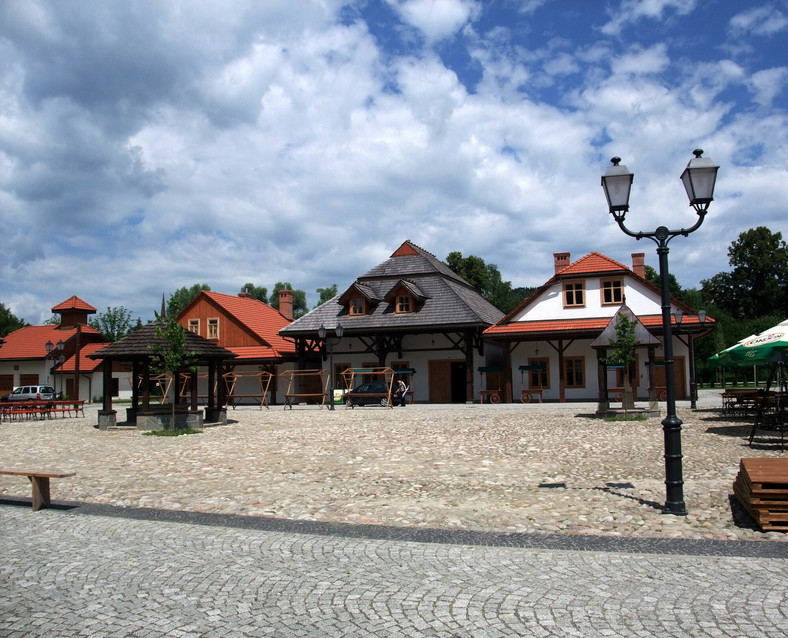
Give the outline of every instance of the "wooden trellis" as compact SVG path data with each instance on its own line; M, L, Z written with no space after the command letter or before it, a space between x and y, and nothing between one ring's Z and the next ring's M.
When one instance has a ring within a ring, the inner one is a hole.
M258 404L260 409L264 406L269 410L268 393L271 381L274 375L266 371L244 373L231 371L223 375L227 394L226 400L228 405L235 409L242 399L254 399ZM238 380L246 378L257 378L260 390L260 394L236 394L235 390Z
M309 370L286 370L280 375L286 384L284 409L292 409L293 403L314 401L321 409L325 404L330 376L329 371L321 369L311 369ZM311 391L317 389L319 383L320 392Z
M188 373L180 373L180 392L182 397L186 397L190 394L189 389L189 383L192 376ZM198 387L201 380L205 380L207 386L209 376L207 372L205 373L201 373L196 376ZM207 404L208 396L207 394L198 394L197 399L204 404L203 405ZM214 381L214 386L213 391L215 394L216 386L216 381Z
M365 396L373 396L381 399L385 399L385 407L393 408L392 394L395 377L397 371L389 367L377 367L375 368L349 368L342 372L347 388L351 390L356 387L355 384L356 379L361 378L378 377L383 376L387 389L387 393L375 393L365 394ZM345 408L353 407L346 397Z

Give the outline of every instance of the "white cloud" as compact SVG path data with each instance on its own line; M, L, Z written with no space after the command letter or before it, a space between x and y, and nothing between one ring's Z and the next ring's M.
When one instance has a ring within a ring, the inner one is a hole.
M694 10L696 0L622 0L619 6L609 10L609 13L614 13L613 17L601 28L601 32L607 35L620 35L625 26L644 19L657 20L663 20L666 13L674 12L679 16L686 15Z
M626 54L612 60L611 65L612 69L615 74L632 74L636 75L647 74L655 74L663 72L668 66L670 62L667 53L666 45L662 44L658 44L647 49L642 49L638 47L630 50Z
M689 211L678 176L697 145L721 165L718 198L703 229L701 243L725 247L743 230L763 220L786 233L784 185L788 163L784 65L764 67L720 57L718 51L688 60L676 58L670 43L644 45L625 38L600 38L590 19L582 36L568 29L540 40L537 21L525 37L504 20L472 36L462 29L481 15L492 25L485 4L465 2L396 3L397 11L434 43L454 35L481 74L473 90L434 52L385 44L398 34L395 20L388 34L362 12L338 18L340 2L250 2L240 3L100 3L30 3L34 16L0 15L0 232L3 236L1 298L17 315L34 322L49 316L49 308L74 293L99 308L122 305L149 318L164 293L198 282L232 294L248 281L269 287L287 280L316 300L315 288L337 283L341 288L386 257L407 237L443 259L452 249L483 257L517 285L539 285L552 274L552 252L570 250L575 258L596 249L627 263L629 253L644 250L610 223L598 179L611 155L619 155L636 174L632 223L687 226ZM694 237L670 261L684 286L726 269L725 248L699 261ZM641 27L684 10L673 3L623 3L626 17ZM519 3L498 3L522 20L556 19L545 7L523 15Z
M432 43L450 37L459 31L481 8L476 0L386 0L396 8L403 20L423 33L428 42Z
M788 28L788 17L778 9L772 6L760 6L740 13L731 18L729 25L731 33L737 36L748 35L766 37L772 36Z
M762 107L770 106L778 95L784 92L788 78L788 68L783 67L758 71L749 79L748 84L753 92L755 101Z

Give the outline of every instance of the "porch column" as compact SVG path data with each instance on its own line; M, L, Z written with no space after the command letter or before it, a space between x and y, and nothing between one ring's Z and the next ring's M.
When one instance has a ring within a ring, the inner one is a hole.
M470 330L466 330L464 334L464 349L466 361L466 403L473 403L474 399L473 359L473 332Z
M598 396L598 403L597 414L605 415L609 410L609 403L607 383L607 368L604 360L606 357L606 349L602 348L596 350L597 355L598 373L598 385L599 389Z
M512 368L510 343L509 341L503 343L504 361L503 377L504 389L504 401L507 403L513 403L513 391Z

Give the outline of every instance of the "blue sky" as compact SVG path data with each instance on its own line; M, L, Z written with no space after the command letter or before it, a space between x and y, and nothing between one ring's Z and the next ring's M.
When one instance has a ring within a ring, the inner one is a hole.
M658 267L654 244L625 236L608 215L599 178L615 154L635 173L629 222L634 230L687 227L696 220L678 178L697 147L721 166L714 204L698 232L671 242L670 270L686 288L729 268L726 250L742 231L762 224L788 237L787 0L736 2L725 0L489 0L314 0L219 1L7 0L0 4L0 267L0 301L31 324L48 319L51 307L74 294L100 309L122 305L146 320L176 288L206 282L215 291L235 294L246 281L270 288L279 280L305 290L311 307L317 300L316 288L336 284L342 289L409 239L443 259L454 250L495 263L513 285L540 285L553 274L553 252L570 251L573 260L595 250L629 265L631 252L646 252L646 264Z

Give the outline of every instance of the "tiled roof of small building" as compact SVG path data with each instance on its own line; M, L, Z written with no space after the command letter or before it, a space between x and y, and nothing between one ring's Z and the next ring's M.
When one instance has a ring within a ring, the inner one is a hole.
M567 275L585 275L597 273L615 272L619 272L623 271L630 272L629 268L623 264L597 252L591 252L560 270L557 275L563 277Z
M90 372L94 371L101 365L101 361L89 358L90 355L108 345L103 342L101 343L90 343L83 345L80 349L79 366L80 372ZM65 360L62 366L57 366L57 372L75 372L76 356L72 356Z
M97 312L97 309L76 296L73 296L62 302L51 309L53 313L57 313L72 310L79 310L88 312L89 314Z
M42 326L27 326L8 334L4 339L4 343L0 349L0 360L29 359L42 359L47 356L46 343L51 342L55 344L60 341L66 342L76 334L76 328L61 329L58 325L44 325ZM82 325L81 329L82 335L100 336L100 332L89 326Z

